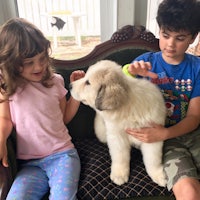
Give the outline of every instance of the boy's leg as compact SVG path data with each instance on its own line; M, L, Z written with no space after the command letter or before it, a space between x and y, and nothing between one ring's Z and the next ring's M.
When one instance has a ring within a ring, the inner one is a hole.
M183 196L184 196L189 199L192 199L186 196L186 194L190 194L190 196L194 196L198 193L194 191L199 191L200 187L199 181L198 180L200 177L200 159L199 154L200 134L200 129L197 130L187 135L186 135L173 139L165 141L164 146L164 168L167 175L168 181L168 185L167 185L169 190L173 188L175 195L179 194L183 200ZM180 193L178 189L181 184L181 192ZM191 187L190 192L186 192L190 189ZM183 189L186 188L182 186L186 186L187 189Z
M80 172L80 162L78 154L75 148L67 151L55 154L51 156L46 160L45 161L47 167L45 169L49 179L50 192L50 196L49 199L53 200L57 199L64 200L75 200L78 187L79 178Z
M200 184L198 180L194 178L186 177L184 178L183 176L183 178L178 180L173 187L173 192L176 198L176 200L200 200Z
M200 179L200 155L199 157L200 151L200 128L196 130L191 133L190 138L192 139L188 139L187 143L189 143L189 149L192 154L192 155L194 162L194 163L198 170L199 177Z
M20 200L24 199L31 200L35 200L42 199L42 198L46 192L47 193L49 188L48 185L48 179L44 171L38 167L30 166L25 166L20 170L15 179L6 199L7 200Z

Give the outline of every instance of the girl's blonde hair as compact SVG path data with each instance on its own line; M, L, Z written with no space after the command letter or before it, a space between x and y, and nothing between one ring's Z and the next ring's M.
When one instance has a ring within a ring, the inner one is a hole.
M24 59L33 57L41 52L45 52L47 60L47 69L46 74L41 83L46 87L51 87L52 83L51 78L52 80L53 69L51 65L51 60L50 56L51 50L50 41L46 39L41 31L35 26L22 18L14 18L6 22L0 29L0 87L0 91L3 95L7 97L7 98L16 92L17 87L25 87L26 82L20 75L20 70L23 66L23 61Z

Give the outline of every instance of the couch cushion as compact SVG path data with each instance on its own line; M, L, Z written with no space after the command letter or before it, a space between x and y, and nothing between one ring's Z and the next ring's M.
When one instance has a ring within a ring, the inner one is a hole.
M110 169L111 161L107 145L101 143L96 139L85 139L83 140L77 140L74 142L79 154L81 161L81 172L79 188L78 195L78 199L87 200L96 199L94 200L103 199L120 199L132 197L147 196L160 196L167 195L172 196L172 193L167 190L166 188L160 187L152 181L145 171L140 151L132 147L131 169L129 182L121 186L118 186L111 182L109 175L110 173Z

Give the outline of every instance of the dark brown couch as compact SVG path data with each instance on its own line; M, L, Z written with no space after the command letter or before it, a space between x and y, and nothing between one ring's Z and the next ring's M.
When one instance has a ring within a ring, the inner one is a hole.
M73 141L79 153L81 161L81 171L78 194L78 199L83 200L99 200L103 199L112 200L116 199L161 200L167 200L174 199L172 192L168 192L166 188L160 187L152 181L146 172L143 164L141 154L139 150L132 148L131 170L129 182L121 186L116 185L109 179L110 169L110 158L107 146L98 141L95 136L93 127L93 123L95 112L87 106L81 104L77 114L73 120L68 124L68 128L73 139ZM136 57L141 54L148 51L159 51L158 41L153 34L145 30L145 28L141 26L130 26L128 25L113 34L111 39L95 47L93 51L85 57L75 60L54 60L54 64L56 71L64 77L66 89L68 88L69 80L69 76L73 70L81 69L86 71L89 66L102 59L109 59L115 61L121 65L129 63ZM4 200L7 193L16 173L17 165L14 152L15 152L15 134L12 134L8 142L10 168L4 168L0 165L0 199Z

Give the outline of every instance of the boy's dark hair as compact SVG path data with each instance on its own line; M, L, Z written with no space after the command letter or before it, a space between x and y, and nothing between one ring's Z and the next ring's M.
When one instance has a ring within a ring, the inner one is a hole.
M159 26L161 28L168 30L177 32L180 31L189 31L194 37L200 30L200 2L196 0L163 0L160 4L158 10L156 19Z

